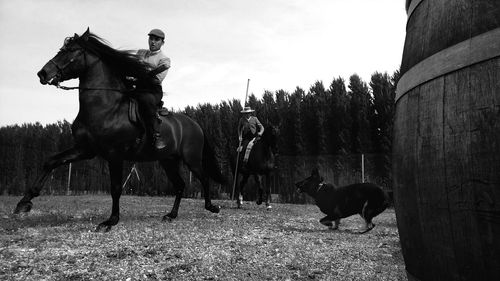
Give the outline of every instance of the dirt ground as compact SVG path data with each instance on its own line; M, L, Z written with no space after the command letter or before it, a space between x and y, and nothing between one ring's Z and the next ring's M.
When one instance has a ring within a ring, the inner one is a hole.
M219 214L213 214L203 209L203 200L185 199L181 202L178 218L171 222L162 222L161 218L172 206L173 198L124 196L121 200L121 221L108 233L94 233L95 226L110 216L111 200L109 195L93 196L42 196L33 200L34 208L28 215L12 215L12 211L20 198L0 196L0 280L371 280L407 280L399 240L394 209L389 209L374 219L376 226L372 231L361 235L352 233L363 226L363 220L357 215L341 221L340 230L331 231L317 221L324 216L315 205L274 204L271 212L253 202L245 202L243 209L236 209L233 201L214 201L223 207Z

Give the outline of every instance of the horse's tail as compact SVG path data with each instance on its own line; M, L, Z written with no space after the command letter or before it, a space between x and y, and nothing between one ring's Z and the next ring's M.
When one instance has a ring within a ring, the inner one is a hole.
M202 162L203 168L213 180L221 184L227 184L227 180L225 176L221 172L219 163L215 155L215 152L212 146L209 142L207 137L204 133L204 140L203 155Z

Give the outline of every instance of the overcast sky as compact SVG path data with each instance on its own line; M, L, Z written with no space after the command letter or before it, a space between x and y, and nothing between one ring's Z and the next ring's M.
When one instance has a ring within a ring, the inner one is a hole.
M236 98L244 101L247 79L251 79L249 92L260 98L265 90L274 91L281 89L291 92L298 86L306 90L319 79L327 88L335 76L347 79L356 72L367 84L375 71L392 73L400 66L405 33L406 15L403 0L145 0L140 1L124 0L0 0L0 126L15 124L40 122L46 124L65 119L72 123L78 111L78 95L76 90L65 91L39 83L36 73L56 54L65 37L83 33L89 27L90 31L109 41L113 47L120 49L132 49L147 48L147 33L153 28L159 28L166 32L166 42L162 50L173 62L163 84L165 95L162 99L169 108L180 109L206 102L215 104ZM77 86L77 79L62 83L68 86Z

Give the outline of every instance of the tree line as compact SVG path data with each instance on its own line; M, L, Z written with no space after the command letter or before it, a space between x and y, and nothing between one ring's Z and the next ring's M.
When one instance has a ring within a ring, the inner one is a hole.
M260 99L251 93L246 104L256 110L256 114L264 126L272 125L278 127L278 167L272 182L273 199L291 203L304 202L306 198L295 192L294 183L308 175L312 167L318 167L328 181L339 185L364 180L378 182L388 191L392 190L391 159L395 88L400 74L396 70L392 75L376 72L372 74L370 82L366 83L356 74L350 76L348 83L342 77L334 78L326 88L322 81L317 81L305 90L297 86L293 92L282 90L264 92ZM44 126L39 123L5 126L0 129L0 194L21 195L40 173L43 162L52 155L72 146L71 124L66 120ZM196 120L206 132L219 160L223 172L232 184L231 159L235 155L238 142L236 129L243 103L236 98L216 104L202 104L186 107L182 112ZM67 165L56 169L50 176L42 193L53 194L107 193L109 189L109 176L106 162L97 158L72 164L71 171ZM127 163L124 172L124 192L129 194L146 195L168 195L173 193L173 188L159 165L152 163ZM200 196L200 185L196 180L192 180L187 170L183 168L183 177L188 184L185 193L187 197ZM232 191L232 185L225 186L215 185L212 189L214 198L228 198ZM246 189L247 199L253 199L256 193L251 181Z

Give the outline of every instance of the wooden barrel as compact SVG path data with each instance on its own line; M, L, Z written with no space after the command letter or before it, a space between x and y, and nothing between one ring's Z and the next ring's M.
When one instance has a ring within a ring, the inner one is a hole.
M500 280L500 0L406 0L406 6L408 15L405 43L401 67L402 76L397 87L393 150L394 200L401 245L409 280Z

